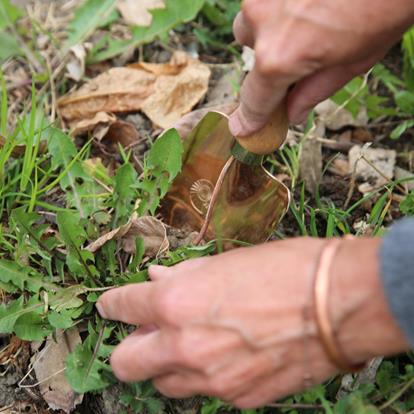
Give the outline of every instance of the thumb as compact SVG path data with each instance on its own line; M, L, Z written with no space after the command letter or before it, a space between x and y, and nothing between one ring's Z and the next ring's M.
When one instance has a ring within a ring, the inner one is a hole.
M243 84L241 91L240 105L236 111L231 116L229 122L229 127L233 136L238 137L247 136L263 128L270 119L270 117L285 97L288 88L288 84L284 85L278 82L278 85L272 83L271 79L260 74L256 66L247 76Z

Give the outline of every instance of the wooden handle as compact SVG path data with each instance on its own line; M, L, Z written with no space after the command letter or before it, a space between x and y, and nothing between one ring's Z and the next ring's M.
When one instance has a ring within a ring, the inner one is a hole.
M236 137L237 140L243 148L252 153L263 155L269 154L280 148L287 136L289 124L287 113L286 103L284 101L276 110L272 116L270 122L262 129L251 135L243 137Z

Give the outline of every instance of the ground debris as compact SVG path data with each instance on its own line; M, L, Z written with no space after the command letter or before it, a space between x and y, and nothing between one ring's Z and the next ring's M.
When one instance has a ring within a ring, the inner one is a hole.
M349 171L359 179L363 181L358 187L359 191L362 193L367 193L384 185L393 179L396 162L396 158L397 154L395 150L390 150L377 148L363 147L356 145L349 152Z
M46 342L45 346L39 353L34 355L32 359L33 366L42 396L52 410L62 410L68 414L78 405L82 403L83 395L79 395L74 392L66 379L64 372L65 366L65 361L70 352L73 352L76 346L82 342L78 331L75 327L64 332L58 331L55 338L49 337Z
M166 129L170 127L193 108L207 94L210 71L208 66L182 52L176 52L169 63L163 64L157 64L141 63L121 68L113 68L93 79L74 92L60 99L58 104L62 116L73 129L80 121L93 118L99 113L120 113L141 111L147 115L155 125Z

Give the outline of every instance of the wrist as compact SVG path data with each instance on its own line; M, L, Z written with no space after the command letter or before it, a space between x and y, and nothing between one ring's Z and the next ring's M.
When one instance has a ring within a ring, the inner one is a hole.
M331 272L331 282L330 305L332 322L337 334L337 338L348 360L354 363L359 363L377 356L397 354L409 349L407 340L392 317L384 292L380 276L379 259L380 239L355 239L353 240L344 240L337 253Z

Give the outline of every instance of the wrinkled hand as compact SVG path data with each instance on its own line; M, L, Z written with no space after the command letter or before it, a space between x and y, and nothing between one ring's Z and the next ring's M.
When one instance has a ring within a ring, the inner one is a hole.
M319 343L313 318L305 327L303 312L311 300L310 296L315 264L325 241L314 239L294 239L287 241L270 243L257 247L237 250L214 257L188 261L171 268L154 267L150 269L152 282L124 287L105 293L98 302L98 309L103 317L141 326L114 350L111 361L115 374L122 380L128 382L153 379L156 387L167 396L181 398L197 394L216 396L241 408L255 407L304 389L304 375L310 373L315 383L321 382L336 372ZM339 339L350 360L360 362L375 355L398 352L408 346L389 315L378 277L377 260L378 240L343 241L333 268L331 295L332 321L339 330Z
M295 123L303 122L313 107L333 94L355 76L366 71L384 55L414 21L414 2L403 0L334 0L245 0L241 12L235 22L235 37L241 43L256 49L256 64L254 70L248 75L243 86L241 96L241 106L232 117L230 124L232 132L235 136L246 136L262 127L287 94L289 119Z

